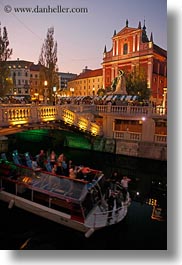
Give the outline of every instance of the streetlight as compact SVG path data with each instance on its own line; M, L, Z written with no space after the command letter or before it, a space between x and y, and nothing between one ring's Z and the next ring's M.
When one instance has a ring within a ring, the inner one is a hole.
M57 89L55 85L53 88L54 96L54 103L56 106L56 99L57 91L56 93Z
M70 92L72 93L72 98L74 94L74 88L70 88Z
M94 86L92 90L93 94L93 98L95 95L95 90Z
M39 102L39 93L34 93L34 95L37 101Z
M47 87L48 83L45 79L44 83L44 87L45 91L44 96L44 101L46 105L47 103Z

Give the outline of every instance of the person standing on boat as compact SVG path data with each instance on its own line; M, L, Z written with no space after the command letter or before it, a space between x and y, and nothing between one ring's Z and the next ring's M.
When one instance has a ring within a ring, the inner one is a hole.
M110 179L110 186L113 191L115 191L116 187L116 182L118 179L118 172L114 171L111 176Z
M112 191L110 187L109 191L108 200L107 198L108 210L108 215L107 220L109 223L112 218L112 212L114 207L115 195L113 191Z
M124 201L126 200L126 197L128 189L128 183L132 180L126 176L123 176L122 181L121 179L121 184L123 189L123 193Z

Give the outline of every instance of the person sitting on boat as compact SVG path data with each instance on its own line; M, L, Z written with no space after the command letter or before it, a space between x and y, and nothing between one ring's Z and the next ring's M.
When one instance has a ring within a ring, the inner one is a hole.
M57 163L57 167L56 174L61 175L63 175L63 171L61 158L60 160L58 157Z
M82 179L80 180L84 179L84 175L82 171L83 167L84 166L78 166L77 165L76 170L77 179Z
M74 170L75 169L71 168L69 170L69 177L72 179L76 179L76 175Z
M56 154L53 149L50 154L50 164L52 168L53 168L53 167L56 162Z
M57 174L57 164L54 164L51 172L54 174Z
M39 167L45 170L46 169L45 166L46 156L43 149L41 149L40 152L37 157L37 163Z
M35 158L32 158L32 169L35 171L39 171L41 170L40 166L39 168L37 162Z

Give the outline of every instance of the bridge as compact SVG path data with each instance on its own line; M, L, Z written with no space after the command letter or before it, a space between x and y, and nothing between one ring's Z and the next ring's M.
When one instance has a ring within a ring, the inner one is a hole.
M38 126L42 128L54 126L55 121L57 124L62 123L68 127L73 126L79 130L83 132L88 132L94 136L98 136L102 134L100 126L88 119L73 111L69 110L66 106L60 105L37 105L39 106L29 104L23 105L22 104L18 105L14 104L10 105L5 104L0 106L0 135L6 135L16 133L21 131L30 129Z
M83 104L79 105L70 104L60 105L32 105L28 104L24 105L13 105L2 104L0 107L0 137L17 133L22 131L40 129L58 129L74 131L78 131L83 134L89 135L94 138L92 142L92 146L93 150L113 153L132 156L166 160L167 158L167 132L164 127L167 123L167 110L161 107L159 108L155 108L148 106L132 106L98 105L87 105ZM128 128L124 125L118 127L117 123L119 120L123 125L126 121L136 125L132 125ZM156 123L161 123L164 124L161 130ZM95 137L97 136L104 136L102 137Z
M75 105L71 104L61 105L38 105L24 104L26 105L18 104L0 104L0 135L6 135L33 128L37 126L44 128L44 127L48 127L55 126L54 124L64 123L64 125L68 127L73 126L79 130L83 132L88 132L94 136L99 136L103 135L103 127L94 122L94 116L95 114L103 116L111 115L115 117L119 116L132 117L153 117L151 118L162 117L167 120L167 113L166 109L162 108L155 108L147 106L123 106L101 105Z

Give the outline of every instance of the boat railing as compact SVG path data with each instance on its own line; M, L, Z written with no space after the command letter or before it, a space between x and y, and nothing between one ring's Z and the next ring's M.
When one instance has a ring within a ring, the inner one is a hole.
M121 206L116 208L116 204L112 210L108 210L108 208L107 204L104 203L104 205L100 204L100 206L98 203L97 209L90 217L86 225L92 229L96 230L95 229L103 227L120 222L125 216L127 212L127 209L131 202L131 200L129 195L128 193L126 201L122 201Z

